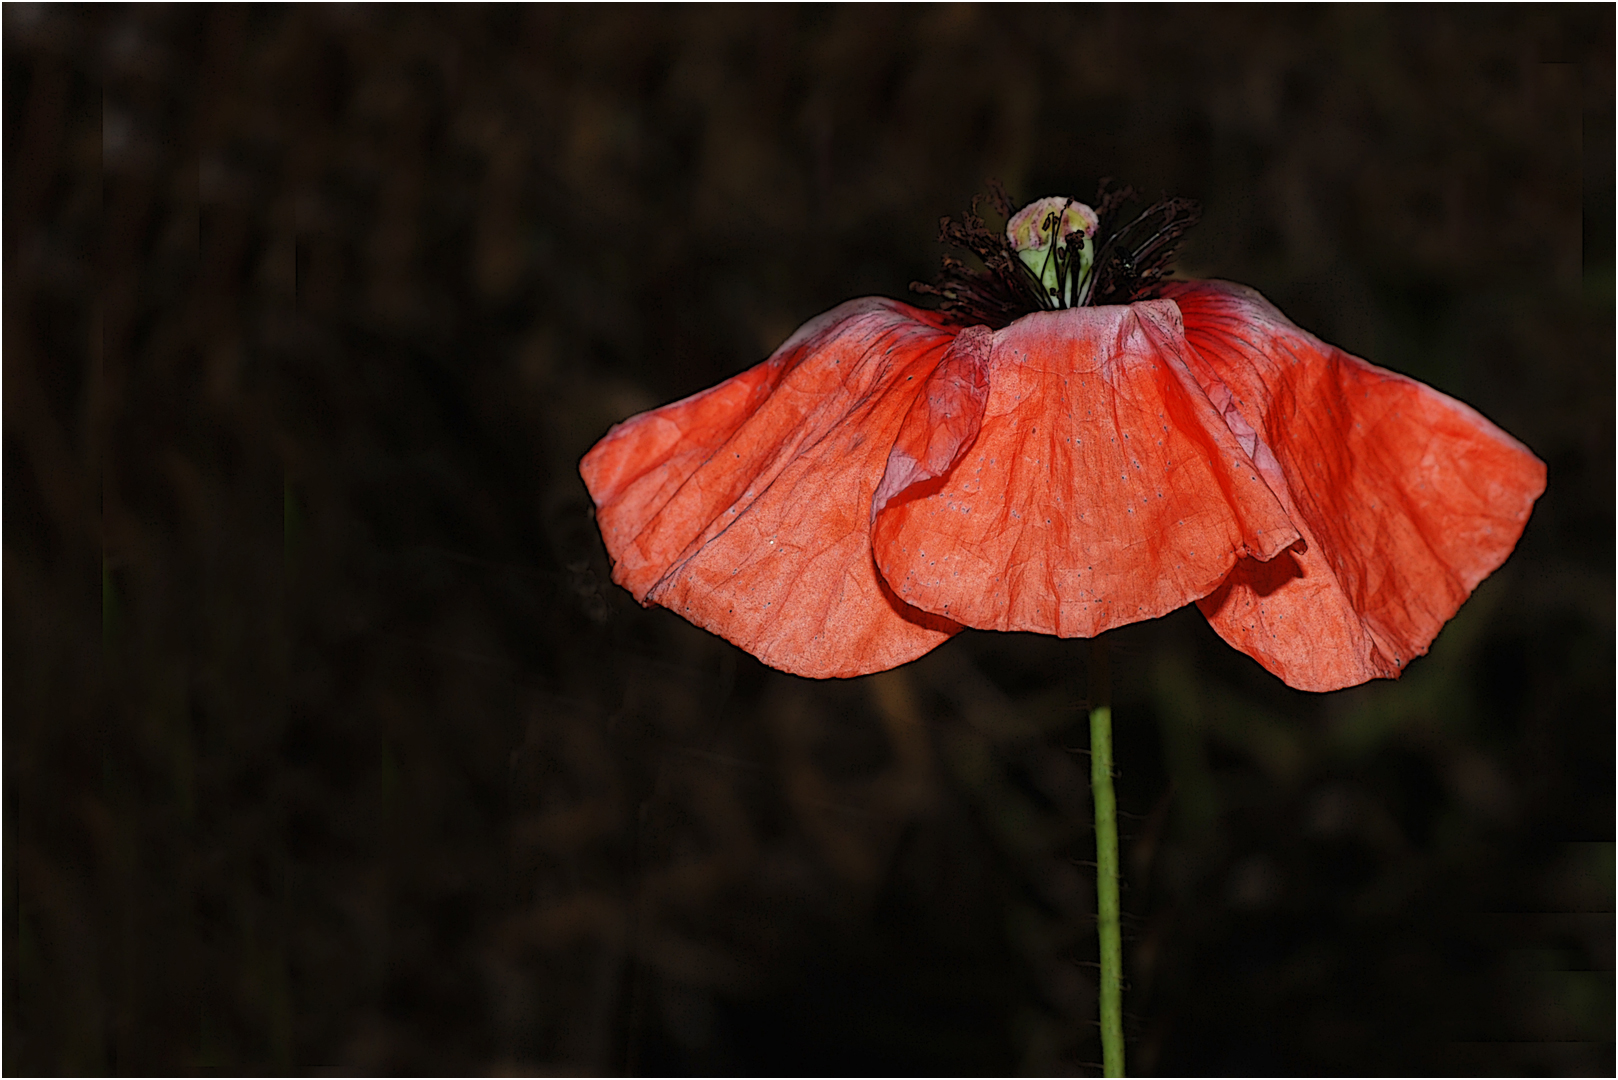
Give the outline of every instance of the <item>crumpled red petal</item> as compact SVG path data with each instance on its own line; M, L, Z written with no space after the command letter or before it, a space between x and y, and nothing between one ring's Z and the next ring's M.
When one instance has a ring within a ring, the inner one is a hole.
M979 425L961 422L979 376L957 375L917 399L898 436L886 473L914 479L876 510L872 544L879 568L902 601L976 628L1087 637L1179 608L1214 591L1243 556L1267 560L1299 540L1299 534L1230 428L1190 372L1178 307L1164 300L1126 305L1030 314L993 335L990 349L974 354L988 382ZM946 436L975 438L969 448L951 447ZM945 475L917 460L954 463Z
M1244 558L1220 588L1198 604L1220 636L1296 688L1323 692L1397 674L1427 648L1475 587L1510 555L1546 482L1546 467L1528 449L1469 407L1423 384L1360 360L1303 332L1254 290L1222 281L1175 284L1165 292L1182 310L1193 372L1236 430L1304 539L1306 546L1265 563Z
M805 325L764 363L707 391L617 424L584 458L579 468L597 508L597 520L614 565L614 579L643 603L665 606L783 670L812 677L845 677L893 668L927 652L961 629L954 622L908 607L894 597L873 567L869 538L871 499L907 410L955 338L932 314L883 298L848 302Z

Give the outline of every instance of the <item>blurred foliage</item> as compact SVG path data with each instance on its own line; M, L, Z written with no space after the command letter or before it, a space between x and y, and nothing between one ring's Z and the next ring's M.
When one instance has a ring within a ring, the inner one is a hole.
M906 669L840 684L792 679L614 587L574 463L611 423L754 364L806 318L861 293L897 295L936 267L935 226L996 176L1016 195L1089 194L1102 177L1203 202L1181 271L1251 283L1321 337L1458 394L1538 451L1551 478L1519 549L1401 681L1321 697L1294 693L1220 643L1193 610L1116 633L1114 679L1125 846L1130 1063L1137 1073L1611 1073L1613 1069L1614 541L1613 13L1611 8L39 7L6 4L4 18L5 1071L16 1073L224 1071L986 1073L1093 1071L1096 1047L1082 643L969 632Z

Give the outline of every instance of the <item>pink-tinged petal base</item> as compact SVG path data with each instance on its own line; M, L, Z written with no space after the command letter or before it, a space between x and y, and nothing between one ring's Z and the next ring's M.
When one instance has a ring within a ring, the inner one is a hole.
M1270 560L1300 537L1252 460L1185 365L1187 349L1175 304L1158 301L1115 307L1083 308L1025 316L994 335L986 363L988 387L979 430L953 416L973 399L964 391L919 397L890 460L918 457L911 445L925 445L928 460L956 462L941 483L922 468L919 489L898 492L876 515L872 541L878 565L900 600L972 627L1086 637L1177 609L1215 590L1242 557ZM951 433L976 437L963 453L938 441Z
M1254 290L1220 281L1176 284L1166 291L1183 313L1192 371L1232 424L1260 444L1251 452L1307 545L1266 563L1244 559L1220 588L1198 604L1220 636L1296 688L1323 692L1398 674L1412 659L1425 653L1439 630L1483 579L1510 555L1546 482L1546 468L1528 449L1469 407L1419 383L1356 358L1297 328Z
M869 535L871 501L905 415L956 336L929 314L893 301L869 299L850 302L808 323L764 363L710 390L617 424L580 464L619 583L643 603L663 605L783 670L812 677L844 677L889 669L924 654L961 629L954 622L911 608L895 598L872 564Z

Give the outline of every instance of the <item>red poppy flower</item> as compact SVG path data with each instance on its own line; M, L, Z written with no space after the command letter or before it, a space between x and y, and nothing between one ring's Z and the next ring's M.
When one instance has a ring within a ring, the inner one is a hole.
M888 299L853 300L809 322L763 363L705 392L618 423L580 463L618 582L644 604L661 604L784 670L812 677L848 677L888 669L927 653L964 627L1087 637L1195 602L1221 637L1296 688L1326 691L1399 674L1513 548L1546 481L1542 462L1471 408L1424 385L1346 354L1296 327L1255 291L1231 283L1161 281L1170 245L1152 247L1171 228L1119 230L1097 247L1098 215L1077 203L1046 199L1010 221L1012 262L989 250L991 277L946 272L946 311L925 311ZM1188 225L1179 204L1159 204L1159 221Z

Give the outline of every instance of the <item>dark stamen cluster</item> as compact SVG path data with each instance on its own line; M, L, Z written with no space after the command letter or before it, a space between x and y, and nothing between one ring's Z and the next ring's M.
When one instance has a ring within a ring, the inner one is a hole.
M940 297L940 309L951 324L1003 327L1023 315L1057 306L1013 249L1003 232L989 229L978 212L980 195L959 223L946 216L941 222L939 241L974 253L985 267L980 272L946 253L936 284L912 283L913 292ZM1086 304L1124 304L1154 297L1169 272L1178 243L1201 216L1196 202L1179 198L1163 198L1132 219L1126 219L1123 207L1134 195L1130 188L1108 190L1109 181L1102 180L1094 207L1100 223L1094 240L1095 260ZM998 181L989 181L988 204L1004 221L1013 213L1013 203Z

